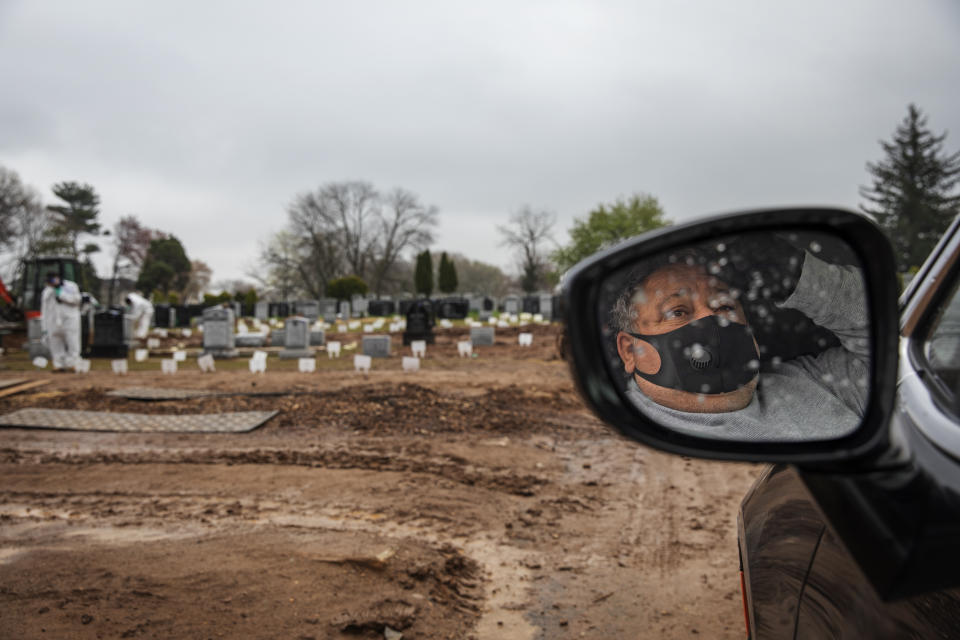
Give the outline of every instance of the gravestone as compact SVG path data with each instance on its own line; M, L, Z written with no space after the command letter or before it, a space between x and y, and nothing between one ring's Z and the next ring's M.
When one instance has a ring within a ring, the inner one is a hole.
M276 347L279 346L283 346L285 341L285 333L283 329L273 329L270 334L270 346Z
M259 332L251 332L243 334L239 334L235 336L235 347L252 348L257 348L265 346L267 339L267 333L263 331Z
M337 299L323 298L318 301L320 315L321 315L326 323L333 323L336 321L337 309Z
M472 346L473 346L471 341L458 341L457 345L458 349L458 355L461 357L467 357L471 356L472 352Z
M202 372L216 372L214 359L211 355L207 354L208 355L202 355L198 357L197 362L199 367Z
M149 356L149 349L136 349L134 353L134 358L136 362L143 362L147 360Z
M75 371L78 373L89 373L91 366L91 361L87 359L80 359L75 366Z
M177 362L182 362L186 360L187 355L185 351L178 350L172 353L172 359Z
M372 360L371 356L365 355L356 354L354 357L354 366L356 371L363 371L369 373L372 364Z
M522 298L522 312L530 314L540 313L540 297L535 295L527 296Z
M470 332L470 341L473 346L493 346L495 339L495 331L494 327L471 327Z
M40 357L47 359L52 357L46 343L43 339L43 334L42 321L40 317L32 317L27 320L28 338L28 348L29 358L34 359Z
M320 316L320 311L319 302L315 300L306 300L304 301L300 301L293 304L293 314L302 316L308 319L312 325Z
M289 304L285 302L275 302L273 303L269 303L268 312L269 317L274 318L287 318L290 314Z
M390 335L366 335L362 337L362 354L372 357L389 357L390 353Z
M254 306L254 316L257 320L264 321L269 318L269 303L265 301L258 301Z
M352 295L350 303L353 317L363 317L366 313L368 309L368 300L364 297L360 295Z
M316 360L311 357L309 358L302 358L298 359L298 371L302 373L310 373L316 371Z
M519 346L523 346L527 347L532 346L533 338L533 333L518 333L518 342Z
M411 351L413 356L418 357L425 357L426 349L426 342L422 340L415 340L410 342Z
M128 370L128 363L126 359L112 359L111 362L111 367L114 374L123 375L127 374Z
M173 359L161 359L161 370L163 374L175 374L177 371L177 360Z
M310 322L305 318L301 316L293 316L286 319L284 331L284 348L278 356L282 359L314 358L314 351L309 348L310 342Z
M508 314L515 315L520 312L520 297L513 295L503 298L503 311Z
M341 343L338 341L331 341L327 343L326 348L328 355L328 359L331 359L335 357L339 358L341 351Z
M249 361L249 368L251 373L265 373L266 369L267 353L263 351L255 351Z
M420 367L420 359L417 357L412 357L404 356L402 359L402 370L414 372L419 371Z
M351 307L350 302L346 301L340 301L338 307L338 313L341 319L346 320L350 318L351 312Z
M470 309L469 301L465 298L453 297L438 300L437 311L437 317L444 319L463 319L467 317Z
M103 311L96 313L94 317L94 331L93 342L90 349L91 357L120 359L128 356L129 346L125 338L124 330L126 322L124 311L122 307L111 307Z
M323 329L313 328L310 331L309 342L310 346L321 346L325 344L325 332Z
M177 326L176 319L176 310L175 306L159 304L154 306L154 313L153 324L155 327L168 328L172 328Z
M396 309L396 305L395 301L382 299L380 300L372 300L368 302L367 312L369 316L375 316L379 317L388 316L394 314Z
M548 294L543 294L540 296L539 311L545 321L551 321L554 319L553 310L553 296Z
M215 358L232 358L238 355L235 347L234 324L234 309L216 306L205 309L203 313L203 353L211 355Z
M32 359L32 364L37 368L43 369L46 368L49 362L47 358L42 356L37 356Z
M422 340L429 344L434 344L435 340L433 331L434 323L432 308L429 301L425 300L418 300L408 308L406 319L406 329L403 334L403 345L408 345L415 340Z

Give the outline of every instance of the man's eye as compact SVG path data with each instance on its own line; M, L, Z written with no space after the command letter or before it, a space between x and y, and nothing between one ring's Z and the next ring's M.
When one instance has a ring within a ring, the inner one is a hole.
M673 319L686 317L687 311L683 308L673 308L675 309L670 309L664 312L664 319Z

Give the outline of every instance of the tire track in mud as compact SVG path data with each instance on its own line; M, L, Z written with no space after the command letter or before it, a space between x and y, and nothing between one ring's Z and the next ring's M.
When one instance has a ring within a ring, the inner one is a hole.
M146 452L124 452L52 453L36 450L0 449L0 463L88 465L95 464L168 464L285 465L334 469L351 469L429 474L464 485L502 491L521 496L531 496L548 481L540 475L512 473L509 469L482 468L461 458L450 456L425 458L404 456L400 453L386 453L381 450L359 451L354 448L318 449L303 451L259 448L248 450L157 450Z

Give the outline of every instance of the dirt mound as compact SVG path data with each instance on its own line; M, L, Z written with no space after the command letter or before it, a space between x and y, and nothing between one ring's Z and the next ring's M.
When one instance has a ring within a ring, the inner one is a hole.
M284 395L241 394L203 397L180 400L147 402L105 395L107 389L95 387L79 391L34 394L16 397L5 404L3 411L35 406L46 408L160 414L210 413L277 410L281 413L267 424L268 429L332 427L347 430L375 433L455 433L478 431L497 433L540 432L553 429L550 418L560 411L575 410L583 405L572 391L565 389L547 391L535 389L526 390L514 385L486 390L481 396L470 397L442 392L415 384L402 383L394 386L366 385L337 390Z

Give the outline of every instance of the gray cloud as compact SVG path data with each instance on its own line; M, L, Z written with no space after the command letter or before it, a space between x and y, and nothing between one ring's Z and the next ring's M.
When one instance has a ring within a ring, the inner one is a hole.
M736 2L478 3L288 3L241 8L237 3L7 2L0 9L0 162L42 190L62 178L89 181L101 191L108 223L129 212L182 238L191 256L209 260L217 278L239 277L261 238L283 225L283 207L297 193L331 180L365 178L384 188L405 185L442 210L439 247L508 265L493 228L524 202L553 209L560 215L559 240L572 220L599 202L641 190L657 195L673 219L720 210L776 204L831 203L855 208L866 161L879 157L878 139L889 137L912 100L926 110L936 131L950 129L949 148L960 148L958 9L950 2L771 3L757 0Z

